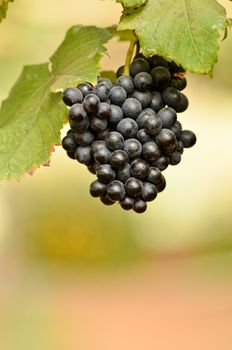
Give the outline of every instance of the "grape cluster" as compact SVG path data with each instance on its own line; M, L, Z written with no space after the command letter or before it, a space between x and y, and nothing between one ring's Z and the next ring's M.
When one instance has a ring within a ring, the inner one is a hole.
M69 157L85 165L91 173L96 174L97 179L90 184L90 194L94 197L98 197L106 206L119 202L122 208L126 210L132 209L138 213L143 213L147 207L147 202L153 201L166 186L166 182L162 173L169 165L177 165L180 161L185 148L192 147L196 141L196 137L194 133L188 130L183 130L181 124L177 119L177 112L184 112L188 106L188 98L181 92L187 85L184 75L184 70L173 62L169 63L161 57L156 55L147 59L141 53L135 57L130 66L130 76L123 75L124 67L120 67L117 72L117 80L113 84L109 79L99 78L95 86L89 83L82 83L76 88L68 88L63 91L63 101L69 107L69 115L70 129L61 144Z

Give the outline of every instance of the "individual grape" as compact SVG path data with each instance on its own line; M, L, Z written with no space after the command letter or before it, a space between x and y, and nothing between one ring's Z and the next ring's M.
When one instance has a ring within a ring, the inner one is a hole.
M100 148L94 152L92 152L93 157L95 162L98 164L105 164L110 163L111 156L111 152L106 147L102 147Z
M105 138L105 140L107 148L111 150L111 151L123 149L124 145L124 141L123 137L119 132L113 131L114 132L110 132Z
M107 187L107 191L106 189L107 195L107 196L110 200L115 201L121 201L125 197L126 193L123 183L117 180L113 180Z
M143 179L148 175L149 169L149 163L147 161L137 158L139 159L134 160L131 164L131 172L132 176L138 179Z
M104 102L101 102L99 106L98 112L97 115L100 119L109 119L111 115L111 107L108 103Z
M117 78L121 77L123 75L124 71L124 65L122 66L120 66L117 71L116 74Z
M94 132L99 133L105 130L107 126L107 120L105 119L101 119L97 117L94 115L93 114L90 118L90 127Z
M66 151L70 151L71 152L76 150L77 146L76 140L75 139L74 134L70 134L66 136L65 136L62 141L62 146Z
M150 57L149 56L148 60L152 68L159 66L164 66L162 67L168 68L168 63L162 56L156 55L154 55Z
M93 153L97 151L103 147L104 147L105 149L106 145L105 141L101 140L96 140L98 141L94 141L91 146L91 152Z
M162 122L158 115L154 116L150 116L144 120L144 122L143 126L146 131L149 135L154 135L152 136L159 134L162 128Z
M180 91L184 90L185 89L187 85L187 81L186 78L182 77L184 78L177 77L173 77L170 82L170 86Z
M169 152L173 151L174 152L176 150L177 142L175 134L170 130L168 129L162 129L156 138L156 141L159 147L164 150Z
M93 94L88 94L84 99L83 103L85 110L89 113L96 113L98 112L99 104L100 106L100 101L99 97Z
M148 73L143 71L143 72L138 73L134 78L134 84L137 89L141 91L145 91L151 89L153 84L153 80L151 75Z
M189 148L195 145L196 141L197 141L196 136L192 131L187 130L183 130L181 134L180 140L183 142L184 148Z
M145 212L147 208L147 206L146 202L141 199L136 199L134 202L133 210L137 213L139 213L140 214Z
M109 206L113 205L114 204L116 203L108 198L108 197L103 196L101 197L100 198L101 202L106 205Z
M75 103L77 104L73 104L69 110L69 118L78 122L82 122L83 120L88 118L87 114L82 104Z
M123 182L124 184L131 176L131 168L130 164L126 164L123 169L118 170L117 173L117 179Z
M143 109L144 109L150 106L152 100L152 96L150 91L140 91L136 90L132 95L131 97L136 99L140 102Z
M87 146L92 144L95 138L94 134L89 130L86 131L81 133L80 132L75 133L74 136L76 143L77 143L82 146Z
M180 101L176 107L175 108L176 112L180 113L185 111L188 107L189 103L187 97L182 93L180 93Z
M87 82L83 83L82 83L77 86L78 89L82 92L83 96L84 97L89 94L90 94L93 88L93 85L91 83Z
M154 167L150 167L148 173L146 180L148 182L155 185L161 181L161 170L158 168Z
M160 111L165 105L162 99L162 97L161 93L157 91L153 91L151 94L151 100L150 107L156 112Z
M135 88L133 78L129 76L120 76L116 81L115 85L120 86L126 90L127 94L132 94L134 92Z
M130 159L134 159L139 157L141 155L142 151L142 146L140 142L136 139L133 138L125 140L124 145L124 150L128 155Z
M153 82L155 90L160 91L162 91L168 87L170 79L171 78L169 70L167 68L160 66L156 66L158 67L153 68L150 74L151 74L152 78L153 78Z
M143 129L144 128L144 124L145 122L149 117L156 116L156 114L152 109L148 108L147 108L141 112L137 118L136 121L138 125L139 129Z
M91 196L96 198L97 197L101 197L105 195L106 191L106 185L102 183L98 180L96 180L92 182L90 186L90 192Z
M156 167L157 168L161 171L164 171L169 165L169 161L168 157L167 157L163 155L159 158L159 159L152 163L152 167Z
M143 187L143 183L140 180L133 177L132 177L128 179L125 184L126 193L130 196L134 198L138 197L142 192Z
M113 84L110 79L106 78L103 78L99 77L97 81L99 83L103 84L109 88L110 90L113 86Z
M77 88L73 88L71 87L63 90L62 98L64 103L68 106L71 106L76 103L81 103L83 100L83 95L81 91Z
M144 142L142 152L144 159L146 159L148 161L154 161L158 160L161 154L161 152L159 148L155 142L153 141L149 141L145 143Z
M142 107L140 102L134 98L129 98L123 103L122 108L122 110L125 118L130 118L135 119L138 117L142 110Z
M150 202L154 200L157 196L157 190L154 184L152 184L149 182L144 182L143 184L143 188L142 192L141 197L144 201L145 202Z
M134 199L128 196L125 196L123 200L120 203L121 207L125 210L131 210L133 207L134 203Z
M127 94L125 89L120 86L113 86L110 91L109 97L111 101L112 104L120 106L124 103L127 97Z
M115 105L110 105L111 111L111 112L110 116L109 121L111 124L115 124L115 125L120 122L123 118L123 114L122 110L119 106Z
M101 102L102 102L106 101L109 96L110 92L110 88L105 84L103 83L99 83L92 89L92 93L97 95L99 98Z
M140 129L137 134L137 138L139 141L139 142L143 144L147 142L153 140L151 139L151 135L149 135L145 129Z
M169 155L168 159L169 157L169 161L170 165L174 166L180 163L181 161L181 153L177 151L176 151L170 155Z
M88 130L89 126L89 120L88 115L85 119L80 122L76 121L78 120L72 120L71 118L70 123L70 125L71 129L75 132L84 132Z
M118 123L117 127L117 131L122 134L122 135L125 139L132 138L137 134L138 130L138 126L135 120L130 118L124 118Z
M117 150L112 153L110 161L111 161L111 165L114 169L118 170L122 170L126 165L129 162L129 158L126 152L122 150Z
M162 122L162 127L165 128L170 128L176 123L177 119L177 115L174 109L170 108L171 107L167 107L162 109L158 112L158 115L160 118Z
M162 192L166 187L166 180L164 176L162 175L161 174L161 178L160 182L155 185L158 193Z
M99 181L105 184L107 184L114 180L116 176L116 173L112 168L110 164L104 164L99 166L98 167L96 173Z
M134 59L130 66L130 75L133 77L135 77L138 73L143 72L149 72L150 70L150 66L147 60L143 58L136 58L138 59Z
M91 150L90 146L81 146L77 147L75 154L78 161L78 162L87 166L91 165L93 162L92 156L91 154Z
M176 89L172 87L168 87L163 93L162 97L165 104L166 104L170 107L174 108L176 111L176 107L180 104L181 100L181 93Z

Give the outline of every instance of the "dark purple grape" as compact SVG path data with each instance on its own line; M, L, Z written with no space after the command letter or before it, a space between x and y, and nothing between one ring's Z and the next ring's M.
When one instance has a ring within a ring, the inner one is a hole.
M123 149L124 145L124 141L123 137L119 132L113 131L114 132L110 132L105 138L105 140L107 148L111 150L112 151Z
M180 104L181 100L181 93L176 89L172 87L167 87L169 88L165 89L162 95L163 100L165 104L166 104L170 107L174 108L176 111L176 107Z
M162 97L161 93L157 91L153 91L151 94L151 100L150 107L156 112L160 111L165 105L162 99Z
M147 161L137 158L139 159L134 160L131 164L131 172L132 176L138 179L143 179L147 177L149 170L149 163Z
M141 155L142 151L142 146L140 142L136 139L132 138L133 139L129 139L125 140L124 145L124 150L128 155L130 159L134 159L139 157Z
M130 75L133 77L135 77L138 73L143 72L149 72L150 70L150 66L147 60L143 58L137 58L135 59L134 59L130 66Z
M197 138L196 140L196 135L191 131L187 130L183 130L181 134L180 140L183 142L184 148L189 148L195 145Z
M88 118L87 114L82 104L81 104L75 103L77 104L72 105L70 109L69 110L69 118L78 122L82 122L84 119Z
M152 76L148 73L143 71L143 72L138 73L134 78L134 82L135 86L138 90L143 91L150 90L152 88L153 82Z
M98 112L98 109L100 104L100 100L98 96L94 94L89 94L84 98L83 105L85 109L88 113L92 113L94 114Z
M141 199L136 199L134 202L133 210L137 213L141 214L145 212L147 208L147 206L146 202Z
M99 181L105 184L108 184L115 179L116 175L115 171L112 169L111 165L107 164L102 164L104 165L99 165L96 172L97 176Z
M164 156L162 156L157 160L154 162L152 162L152 167L158 168L160 171L164 171L169 165L169 161L168 157L167 157L163 155Z
M91 148L88 146L79 146L76 150L75 155L78 162L87 166L91 165L93 162L92 156L91 153Z
M110 163L111 156L111 152L105 147L100 147L99 149L93 152L92 153L94 160L97 164L105 164Z
M117 180L115 180L108 184L106 191L107 192L107 196L110 200L115 201L122 201L126 194L125 188L123 183Z
M124 71L124 65L122 66L120 66L117 71L116 74L117 78L121 77L123 75Z
M125 184L125 188L128 195L134 198L138 197L142 193L143 185L141 181L140 180L133 177L132 177L128 179Z
M89 130L86 131L81 133L75 133L74 136L75 140L79 145L83 146L87 146L92 144L95 138L93 133Z
M118 123L117 127L117 131L122 134L122 135L125 139L132 138L137 134L138 130L138 126L135 120L130 118L124 118Z
M161 152L159 148L155 142L153 141L149 141L145 143L144 142L142 152L144 159L146 159L148 161L154 161L158 160L161 154Z
M90 118L90 124L89 124L91 129L95 132L98 133L103 132L107 127L107 120L105 119L101 119L93 115Z
M158 112L158 116L161 118L162 123L162 127L165 128L170 128L176 123L177 119L177 115L174 109L169 107L167 107L162 109Z
M143 184L143 188L142 192L141 197L145 202L149 202L154 200L157 196L157 190L154 184L152 184L149 182L144 182Z
M119 106L115 105L110 105L111 110L110 119L109 117L109 122L112 124L118 124L123 118L123 114L122 110Z
M148 60L152 68L159 66L162 66L168 68L168 63L162 56L156 55L154 55L150 57L149 56Z
M180 93L180 95L181 99L179 103L175 108L176 112L180 113L185 111L188 107L189 106L189 102L186 96L182 93Z
M168 69L162 66L158 66L154 68L153 68L150 74L151 74L152 78L153 78L153 82L155 90L160 91L162 91L168 87L170 79L171 78L170 73Z
M92 93L97 95L99 98L101 102L103 102L107 100L109 96L110 92L110 88L103 83L99 83L92 89Z
M127 94L132 94L134 92L135 88L133 78L129 76L120 76L116 81L115 85L120 86L126 90Z
M123 169L117 171L117 179L123 182L124 184L131 176L131 168L130 164L126 164Z
M181 153L177 151L176 151L170 155L169 155L168 159L169 157L169 161L170 165L174 166L180 163L181 161Z
M178 77L173 77L170 82L170 86L173 87L178 90L181 91L185 89L187 85L187 81L185 77L182 78Z
M62 98L64 103L68 106L72 106L73 104L80 103L83 101L83 95L81 91L77 88L70 87L63 90Z
M137 134L137 138L140 142L141 143L143 144L149 141L152 141L151 135L149 135L145 129L140 129Z
M62 141L62 146L66 151L70 151L71 152L76 150L77 146L76 140L75 139L74 134L71 134L70 132L70 134L64 137Z
M120 86L113 86L110 91L109 97L112 104L120 106L124 103L127 97L127 94L125 89Z
M111 113L111 107L108 103L104 102L101 102L99 106L98 112L97 115L100 119L110 119Z
M128 196L125 196L123 200L120 203L121 207L125 210L129 210L133 209L134 201L134 199Z
M162 173L161 175L161 170L158 168L154 167L150 167L148 173L146 180L146 181L151 183L155 185L161 181L162 179L161 177Z
M83 96L84 97L89 94L91 93L93 86L91 83L87 82L83 83L82 83L77 86L78 89L82 92Z
M135 119L138 117L142 110L142 107L140 102L134 98L129 98L123 103L122 108L122 110L125 118L130 118Z
M92 182L90 186L90 192L91 196L96 198L97 197L101 197L105 195L106 191L106 185L102 183L98 180L96 180Z
M117 170L122 170L126 165L129 161L129 158L126 152L122 150L117 150L113 152L110 159L112 167Z
M113 84L110 79L104 78L99 77L97 80L97 82L103 84L110 89L113 87Z

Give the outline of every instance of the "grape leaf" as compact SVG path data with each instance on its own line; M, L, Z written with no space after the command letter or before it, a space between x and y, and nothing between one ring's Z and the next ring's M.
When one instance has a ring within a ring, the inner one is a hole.
M79 83L84 81L95 82L100 70L99 63L103 53L106 51L104 45L112 36L108 30L92 26L74 26L68 31L64 40L60 46L51 58L52 67L52 71L55 77L53 84L51 86L51 91L55 92L63 90L66 86L75 86Z
M131 7L140 7L144 4L145 4L147 0L116 0L117 2L122 4L123 6L128 8Z
M8 11L8 6L9 2L13 2L15 0L0 0L0 22L6 17L7 9Z
M40 64L42 65L27 66L24 68L18 80L12 89L9 96L2 104L0 112L0 179L6 179L19 178L25 173L47 161L50 157L50 152L53 145L60 142L60 130L63 126L66 109L63 104L59 93L53 95L49 90L53 77L48 68L48 64Z
M174 5L172 1L160 0L148 0L145 6L130 12L125 9L119 25L119 30L127 30L125 29L135 30L140 42L141 48L146 56L150 56L154 54L158 54L164 57L168 60L174 60L177 64L181 64L184 68L197 73L212 75L214 65L217 61L217 52L219 48L218 41L220 37L220 30L225 31L227 27L226 12L224 8L215 0L176 0Z
M117 74L113 71L101 71L100 73L100 77L102 78L106 78L112 80L110 81L115 82L117 78L116 75Z

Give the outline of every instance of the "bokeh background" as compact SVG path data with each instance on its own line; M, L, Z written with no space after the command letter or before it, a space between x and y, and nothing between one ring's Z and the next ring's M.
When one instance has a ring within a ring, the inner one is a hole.
M163 350L231 350L232 346L232 138L231 98L232 94L232 42L230 34L228 39L222 43L214 79L187 74L189 83L186 92L190 100L190 109L179 117L185 128L194 130L198 136L198 142L194 149L186 150L181 165L166 169L167 188L143 215L124 212L116 206L107 208L89 196L88 189L93 177L80 165L67 159L61 148L57 147L50 168L41 168L32 176L26 175L20 182L2 183L0 190L0 349L5 350ZM95 24L99 26L108 26L117 22L121 12L121 6L112 1L86 0L18 0L10 6L7 19L0 25L0 99L5 98L24 65L47 61L62 40L67 29L73 24ZM127 45L114 39L108 44L109 56L105 56L102 61L103 69L115 69L123 63ZM232 15L232 6L226 0L220 2L227 7L228 15Z

